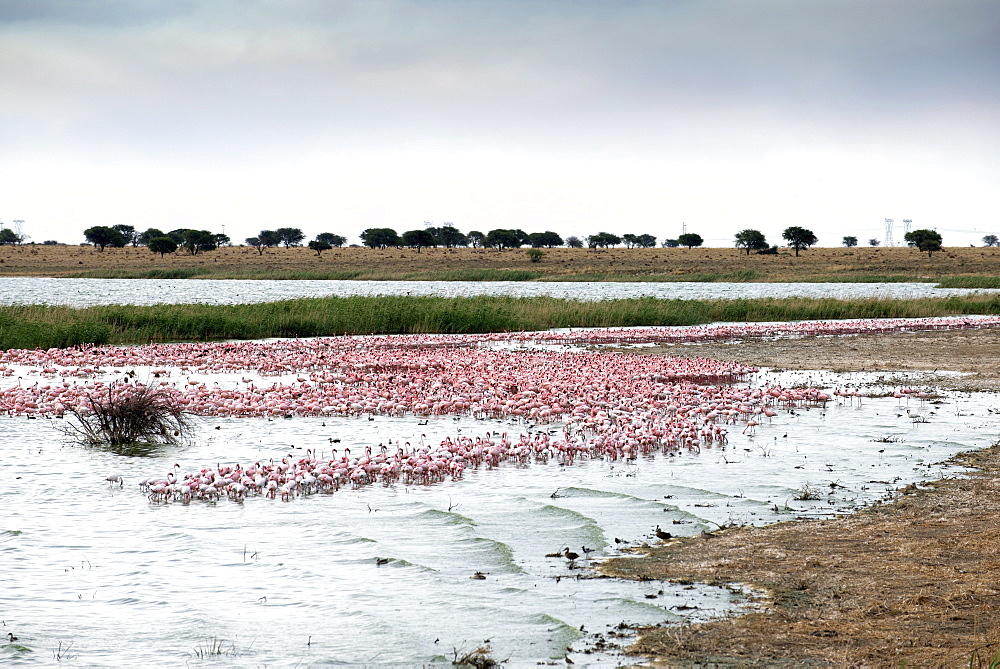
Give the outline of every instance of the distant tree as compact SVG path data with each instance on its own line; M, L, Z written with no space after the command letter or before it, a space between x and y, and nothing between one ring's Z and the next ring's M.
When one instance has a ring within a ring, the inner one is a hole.
M675 248L680 246L680 243L678 239L664 239L662 243L662 247L667 248Z
M534 248L534 240L540 240L543 247L551 248L563 245L564 241L560 235L552 231L546 231L541 233L533 233L529 235L529 242Z
M21 243L22 237L13 230L9 228L0 229L0 245L16 245Z
M333 233L326 232L316 235L315 240L321 242L329 244L333 247L341 247L347 242L347 238L343 236Z
M436 245L435 237L431 231L427 229L418 229L404 232L401 237L402 244L412 248L416 248L419 253L423 247L428 247Z
M703 240L701 236L695 233L686 233L678 236L678 243L689 248L698 247L702 246Z
M844 246L850 248L858 246L858 240L856 236L844 236L842 242Z
M276 247L280 245L282 241L280 236L277 233L277 231L265 230L261 230L258 236L268 247Z
M880 244L880 240L875 238L873 238L868 240L868 242L869 246L874 247L878 247Z
M587 238L588 246L592 248L597 247L609 248L610 247L622 243L622 238L611 233L604 232L600 232Z
M63 245L62 243L55 240L46 240L42 242L42 245L47 245L45 246L54 245Z
M1000 239L997 235L989 234L990 235L985 235L982 239L983 244L988 247L991 247L1000 245Z
M227 235L222 233L214 234L216 247L219 247L231 245L231 238Z
M206 230L202 230L186 229L183 234L183 242L180 244L192 255L196 255L204 251L209 251L217 249L216 235Z
M174 253L178 247L177 243L170 237L164 235L147 240L146 245L150 251L161 254L161 258L168 253Z
M257 248L259 255L263 255L267 248L278 246L281 242L275 231L267 230L262 230L257 236L246 238L246 243L251 246Z
M642 248L652 248L656 246L656 240L655 236L648 234L637 235L637 245Z
M398 247L402 243L396 231L390 228L370 228L365 230L361 233L360 237L364 245L371 248L377 248Z
M275 230L275 233L286 248L293 246L299 246L306 236L300 228L284 227Z
M150 228L139 235L140 244L148 246L149 242L153 239L159 237L167 236L165 233L158 229L154 228Z
M92 244L102 252L107 246L118 247L123 247L127 244L124 236L116 230L107 226L94 226L84 231L85 240Z
M469 242L468 237L453 226L449 224L442 225L444 226L433 228L428 228L434 237L435 241L435 245L439 245L448 248L452 248L462 246L468 246Z
M178 246L183 248L187 241L189 233L191 233L193 229L185 228L171 230L167 234L167 236L174 240L178 245Z
M530 233L527 237L527 243L534 248L542 248L544 247L551 248L563 245L563 239L556 232L547 231L539 233Z
M111 227L120 233L121 233L125 240L126 244L132 244L133 247L137 247L140 243L140 235L132 225L122 224L118 224Z
M752 251L769 248L765 236L760 231L753 229L745 229L735 235L735 247L746 249L747 256Z
M623 242L627 248L632 248L637 246L638 240L637 235L629 233L621 236Z
M501 251L505 248L519 248L522 244L522 238L518 230L508 229L495 229L488 232L484 241L485 245Z
M933 252L941 249L942 239L941 235L934 230L922 229L909 232L904 235L904 239L908 246L913 246L922 251L926 251L931 258Z
M785 229L782 234L783 239L787 241L789 246L795 250L795 255L798 256L801 249L807 248L817 243L817 239L813 232L798 226L792 226Z
M171 238L181 246L184 242L184 236L188 229L187 228L173 229L165 234Z
M545 246L544 241L544 237L543 233L539 233L530 233L528 236L528 245L534 248L541 248Z
M470 245L474 248L478 248L483 247L486 236L485 234L477 230L469 231L466 236L468 239Z
M267 246L261 241L259 237L249 237L245 239L245 243L249 246L253 247L257 249L260 255L262 255Z
M316 252L317 256L321 258L322 251L329 250L333 248L331 244L317 239L309 242L308 244L308 248Z
M577 236L568 236L565 241L565 245L570 248L582 248L584 245L583 241Z

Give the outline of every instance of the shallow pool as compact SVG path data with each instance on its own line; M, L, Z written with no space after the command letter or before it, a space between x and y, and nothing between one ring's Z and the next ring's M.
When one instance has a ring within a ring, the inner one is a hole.
M264 461L337 446L357 449L390 441L434 442L457 434L525 431L526 423L445 417L423 421L413 418L201 418L193 443L128 457L75 445L60 431L60 419L0 418L0 449L4 463L0 501L0 548L4 563L3 621L20 640L0 648L4 664L51 664L58 656L75 664L441 664L487 643L497 658L524 665L570 657L578 664L614 665L614 656L582 654L581 650L622 623L642 625L717 614L742 605L739 594L707 587L591 578L590 561L602 559L653 538L656 526L682 536L732 523L755 523L842 513L884 498L908 482L938 478L946 471L936 463L959 451L986 446L996 439L995 395L951 393L934 401L871 399L784 412L746 434L732 428L728 445L625 461L579 460L569 467L552 463L467 470L464 479L425 486L377 485L292 499L153 504L139 488L138 480L166 473L176 462L184 472L219 463ZM891 390L872 375L764 372L749 381L834 387L871 383L870 391ZM566 547L585 556L573 562L545 556ZM806 488L818 492L818 500L796 500ZM124 478L122 487L104 480L111 474Z

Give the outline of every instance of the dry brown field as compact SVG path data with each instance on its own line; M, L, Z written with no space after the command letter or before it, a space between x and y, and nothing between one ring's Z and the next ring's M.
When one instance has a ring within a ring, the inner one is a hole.
M390 249L340 248L324 252L321 256L305 248L271 248L262 255L249 247L227 247L194 256L180 252L162 258L142 247L98 250L91 246L24 246L0 246L0 276L134 276L140 278L155 273L172 273L183 278L291 278L432 279L607 280L673 281L871 281L880 279L922 281L947 277L1000 276L1000 248L974 247L948 247L930 257L913 248L813 248L796 257L790 249L779 249L778 255L748 255L739 249L717 248L634 249L614 248L605 250L549 248L540 262L530 262L525 249L498 251L481 249Z

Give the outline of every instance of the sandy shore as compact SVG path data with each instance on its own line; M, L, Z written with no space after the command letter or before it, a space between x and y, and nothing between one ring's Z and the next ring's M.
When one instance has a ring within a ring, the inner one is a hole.
M857 666L985 666L1000 653L1000 449L999 445L958 459L976 470L972 476L903 488L894 501L853 516L819 521L798 521L763 527L740 527L694 538L674 540L604 564L606 574L621 577L750 584L768 593L759 611L749 615L679 628L651 628L631 650L668 664L704 661L763 666L798 666L805 663ZM1000 389L1000 330L905 333L888 336L832 337L661 348L660 352L734 359L757 365L790 369L815 369L926 372L922 382L959 390ZM942 372L963 372L960 378Z

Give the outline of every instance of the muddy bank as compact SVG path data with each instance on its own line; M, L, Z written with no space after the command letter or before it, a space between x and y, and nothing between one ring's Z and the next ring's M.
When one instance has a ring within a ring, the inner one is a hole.
M894 372L920 372L920 382L944 389L971 391L983 390L1000 391L1000 329L906 332L887 335L829 336L774 340L754 340L659 346L652 351L662 354L686 357L701 356L723 360L736 360L750 365L783 369L817 369L837 371L871 371L886 372L886 378L892 378Z
M651 628L631 650L664 661L713 661L768 665L815 663L842 666L970 666L985 666L1000 653L1000 445L958 457L960 464L975 468L973 475L900 489L894 501L849 517L729 529L709 535L671 541L604 564L606 574L623 577L750 584L767 592L758 613L680 628ZM995 331L907 333L896 335L664 347L664 352L738 359L752 364L784 368L893 371L932 370L924 380L948 388L996 390L1000 385ZM959 379L941 372L965 372Z

